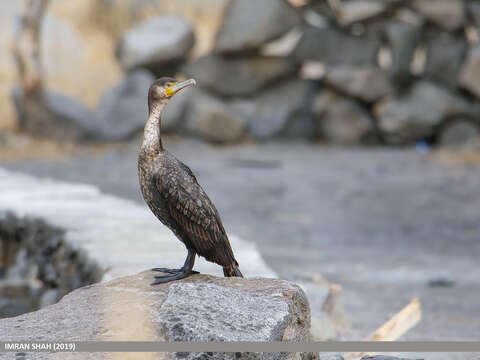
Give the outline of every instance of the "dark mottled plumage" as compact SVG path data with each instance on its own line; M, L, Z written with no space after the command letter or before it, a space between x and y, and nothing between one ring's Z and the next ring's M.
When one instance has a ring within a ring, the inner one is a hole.
M223 267L225 276L242 276L218 212L206 193L198 183L196 177L188 167L163 148L160 135L161 113L172 94L167 94L166 89L173 86L178 82L171 78L160 78L149 89L149 118L145 127L143 143L139 156L138 167L139 179L143 196L147 204L159 220L173 231L176 236L184 243L188 250L188 254L185 264L181 269L175 270L161 268L153 269L171 274L164 276L157 276L154 284L183 278L193 273L192 269L196 253Z

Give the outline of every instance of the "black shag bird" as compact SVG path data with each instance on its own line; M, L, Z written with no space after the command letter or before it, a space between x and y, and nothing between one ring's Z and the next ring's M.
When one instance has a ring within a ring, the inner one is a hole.
M143 196L150 209L161 222L166 225L187 248L188 254L183 267L179 269L156 268L152 270L169 274L156 276L152 285L163 283L184 278L194 273L193 268L196 254L223 267L223 272L226 277L236 276L243 277L240 271L218 212L206 193L198 183L194 174L187 166L163 148L161 138L161 115L170 98L182 89L196 84L193 79L180 82L172 78L160 78L151 85L148 96L149 117L144 130L144 135L138 162L138 168L139 180Z

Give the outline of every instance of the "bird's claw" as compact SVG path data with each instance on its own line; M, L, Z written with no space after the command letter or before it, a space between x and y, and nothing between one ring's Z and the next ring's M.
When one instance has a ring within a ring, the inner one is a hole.
M153 268L152 271L160 272L165 273L172 274L176 274L183 271L181 270L183 269L178 269L160 268Z
M186 269L181 269L183 268L178 269L160 268L153 268L152 271L160 272L170 274L177 274L182 272L186 272ZM197 274L200 272L196 271L192 271L194 270L190 271L190 274Z

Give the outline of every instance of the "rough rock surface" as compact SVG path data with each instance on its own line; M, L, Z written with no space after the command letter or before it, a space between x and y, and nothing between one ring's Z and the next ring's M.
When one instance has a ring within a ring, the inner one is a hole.
M470 50L466 61L463 67L462 71L460 75L460 84L465 88L471 92L478 98L480 98L480 46L476 46Z
M313 104L313 111L320 134L332 143L347 145L358 144L368 140L373 131L373 121L362 107L352 99L346 98L332 91L325 90L316 97Z
M232 108L224 101L212 95L207 92L197 89L192 94L188 107L188 112L186 117L185 126L187 131L200 136L208 141L220 143L232 142L241 139L245 132L247 125L247 118Z
M286 33L293 27L299 23L300 19L299 14L289 5L287 1L269 0L258 1L254 0L232 0L229 4L222 24L218 32L215 48L215 51L219 53L227 53L252 50L256 49L268 41L276 38Z
M100 101L96 115L98 128L95 133L96 137L105 140L122 140L130 137L143 129L148 115L147 97L149 88L155 78L148 70L136 70L127 75L116 85L105 92Z
M344 93L367 102L373 102L387 95L393 90L387 73L383 70L377 67L371 67L337 67L327 68L327 72L324 79L327 84Z
M55 138L61 140L79 140L92 137L94 126L94 116L82 103L70 97L54 92L48 91L44 93L43 99L39 100L25 97L22 88L14 87L11 93L16 109L19 129L39 137Z
M161 16L143 22L126 31L118 42L116 55L121 64L125 69L129 70L140 67L147 67L157 72L166 68L177 65L179 61L185 59L194 44L194 36L192 26L182 18L178 16Z
M324 28L317 28L311 27L306 30L294 52L294 57L300 61L305 61L314 60L323 62L329 65L372 65L376 63L377 54L380 47L380 40L375 37L369 37L365 36L359 37L353 36L330 27Z
M457 29L463 25L465 18L465 8L463 0L437 0L433 1L429 0L413 0L411 3L412 8L420 13L436 24L446 29L451 30Z
M183 280L150 287L153 275L150 270L137 275L120 278L109 282L85 287L68 294L58 303L38 311L13 318L0 320L0 334L9 333L9 340L57 341L64 338L73 341L120 341L124 340L137 341L309 341L310 309L305 294L298 286L283 280L256 278L251 279L231 278L220 278L204 275L195 275ZM208 359L221 358L242 358L295 359L300 357L295 354L225 354L221 356L209 353L192 354L169 354L166 358ZM60 353L58 358L68 358L68 354Z
M458 97L447 89L425 81L422 81L415 84L411 90L406 94L399 96L392 96L387 98L376 105L374 111L378 120L379 127L390 142L403 144L418 140L427 138L433 135L436 129L441 123L449 118L457 116L468 115L472 111L468 103L463 99Z
M240 96L244 95L251 96L254 92L259 90L269 84L294 72L296 68L289 61L283 58L276 57L254 56L227 57L221 56L211 55L200 58L196 61L186 66L184 70L188 76L195 78L200 86L218 94L228 96Z

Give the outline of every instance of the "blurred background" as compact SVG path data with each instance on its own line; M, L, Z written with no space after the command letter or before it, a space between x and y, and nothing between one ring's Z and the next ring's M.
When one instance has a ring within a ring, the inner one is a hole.
M480 158L480 0L175 0L68 0L33 1L1 0L0 9L0 166L10 171L95 185L105 192L143 204L136 174L136 159L147 114L146 98L149 85L159 76L194 77L199 85L172 98L162 119L162 132L167 149L191 167L219 210L227 230L255 243L269 267L285 280L314 282L320 277L340 285L345 317L330 338L361 340L413 298L419 297L423 310L421 322L401 338L411 340L478 340L480 336L480 208L478 186Z

